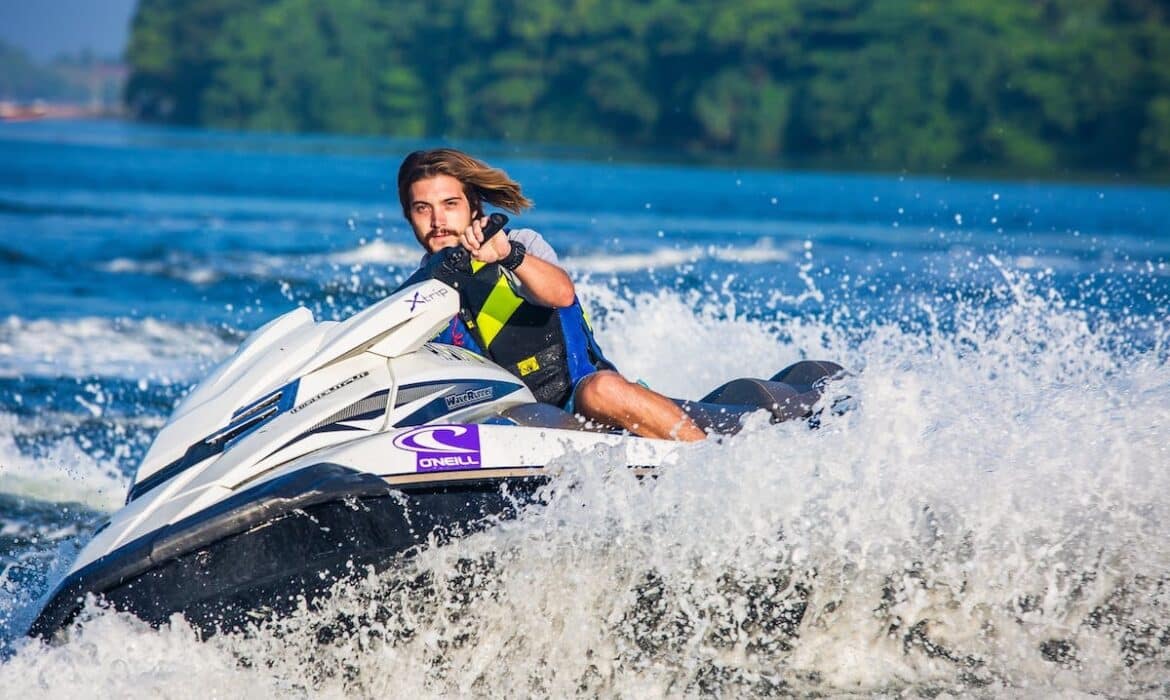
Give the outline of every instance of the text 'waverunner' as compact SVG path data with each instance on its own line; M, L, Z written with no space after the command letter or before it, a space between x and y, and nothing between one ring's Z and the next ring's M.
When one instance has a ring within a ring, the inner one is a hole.
M156 625L179 613L206 633L238 628L257 614L279 614L324 594L338 580L371 567L382 571L414 547L478 529L496 518L512 516L549 477L545 466L564 455L604 446L615 467L662 467L676 459L684 444L590 428L577 417L537 400L519 379L483 357L462 348L429 342L459 310L459 292L440 280L414 283L343 322L315 322L311 312L301 307L262 326L180 403L143 458L125 506L99 528L33 622L29 633L50 639L67 629L91 594ZM834 363L803 361L768 380L736 379L697 402L680 402L700 426L713 432L735 432L743 414L764 409L778 421L810 416L827 381L842 370Z

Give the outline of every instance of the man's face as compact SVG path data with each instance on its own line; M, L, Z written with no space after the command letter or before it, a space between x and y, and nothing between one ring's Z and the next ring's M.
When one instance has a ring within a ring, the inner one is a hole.
M471 224L472 213L461 182L452 176L440 174L430 178L421 179L412 184L410 190L409 219L416 237L422 246L431 254L444 248L459 245L459 235Z

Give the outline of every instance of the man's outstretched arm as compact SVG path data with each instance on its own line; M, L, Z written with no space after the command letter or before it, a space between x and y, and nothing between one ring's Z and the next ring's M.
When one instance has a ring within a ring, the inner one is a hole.
M575 288L567 273L561 267L530 254L524 256L521 264L512 271L531 297L530 301L553 308L569 307L575 299ZM461 243L471 254L473 258L485 263L494 263L504 260L512 251L512 244L505 235L497 235L483 243L482 227L487 221L486 217L474 221L461 237Z

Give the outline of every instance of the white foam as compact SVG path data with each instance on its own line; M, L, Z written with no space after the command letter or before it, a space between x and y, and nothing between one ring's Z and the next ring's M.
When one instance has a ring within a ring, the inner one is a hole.
M76 502L97 510L114 511L123 504L128 483L113 461L99 461L80 446L73 437L64 436L36 458L22 452L17 445L14 437L17 431L29 427L12 414L0 413L0 493L32 498L44 501L64 503Z
M169 323L152 319L135 320L88 317L62 320L27 319L11 316L0 323L0 377L17 377L25 375L86 377L105 376L171 381L188 379L229 353L233 346L208 328Z
M790 261L793 257L792 252L784 248L776 248L769 239L764 239L750 246L709 246L665 247L644 252L623 254L603 253L588 255L566 256L562 262L571 272L588 272L610 274L679 267L685 265L692 265L709 259L746 264L764 264Z
M413 268L422 256L422 250L415 244L390 243L380 239L373 239L352 248L311 255L298 253L289 255L252 252L235 257L220 256L209 262L186 254L174 253L161 260L157 259L143 260L121 257L102 263L99 268L109 273L148 275L180 280L199 286L211 285L231 276L262 280L287 280L291 270L308 276L317 268L358 268L374 265L383 265L406 268Z
M838 360L857 372L837 388L854 396L858 407L842 416L825 414L820 431L797 424L770 426L758 416L735 438L702 444L654 480L639 481L600 452L566 458L546 495L548 505L502 526L424 553L399 572L415 586L390 586L391 575L369 578L316 612L304 611L276 628L199 644L181 623L155 632L117 616L101 614L64 647L25 646L0 667L0 685L15 694L64 694L81 687L104 694L301 693L320 697L481 695L600 696L970 693L1041 695L1158 693L1170 654L1157 640L1170 626L1165 577L1170 568L1170 469L1170 367L1164 354L1118 354L1119 329L1063 306L1054 296L1003 266L997 305L924 310L943 318L921 330L883 324L847 331L817 320L780 315L768 324L749 320L730 298L710 302L666 293L628 297L602 287L588 288L602 342L613 360L667 392L691 396L735 375L765 376L802 355ZM360 624L326 644L317 635L340 613ZM796 631L785 631L782 607L805 608ZM382 623L371 620L380 604L390 612Z
M127 258L116 258L98 266L101 270L115 274L127 274L150 275L182 280L194 285L209 285L220 281L224 275L224 271L206 264L198 264L191 260L169 259L165 261L155 260L139 260Z
M671 268L711 259L737 263L760 264L790 261L793 256L792 251L775 246L771 239L762 239L750 246L711 246L663 247L643 252L622 254L604 253L565 256L562 261L566 268L574 272L621 273L641 270ZM412 269L422 257L421 249L413 243L395 243L376 238L355 248L306 258L298 258L313 263L326 263L340 266L387 265Z
M323 258L338 265L373 264L380 264L410 267L417 265L422 256L422 249L416 244L390 243L380 239L376 239L365 243L355 248L329 254Z
M698 246L684 249L661 249L643 253L634 253L621 255L603 254L566 257L562 261L569 272L623 273L636 271L675 267L685 264L693 264L705 255Z
M161 630L153 630L143 623L126 615L98 614L80 629L71 644L51 647L37 640L20 640L18 653L0 666L0 683L9 697L115 697L138 698L276 697L288 695L295 687L269 675L241 667L239 657L215 644L200 643L194 631L180 621Z
M290 270L309 271L319 267L348 268L352 271L368 266L384 266L412 269L418 264L423 252L414 242L390 242L377 237L352 248L312 255L289 255L252 253L236 258L220 256L213 261L204 261L185 254L175 253L162 260L142 260L120 257L102 263L99 268L109 273L149 275L180 280L199 286L214 284L230 276L258 279L286 279ZM644 251L625 253L602 252L563 256L561 262L573 273L617 274L641 271L671 269L698 264L711 260L750 265L764 265L793 261L801 243L793 241L778 247L773 239L764 237L748 245L731 245L681 246L671 243Z
M149 259L145 260L121 257L115 258L99 265L99 269L114 274L130 274L147 275L179 280L198 286L208 286L231 276L265 280L286 277L291 270L304 268L312 260L299 255L294 257L276 254L253 252L236 256L217 256L212 260L206 260L189 253L172 251L163 259Z
M695 291L681 295L668 291L639 294L624 298L605 285L585 284L579 290L591 308L607 310L594 324L599 343L608 358L627 376L641 379L660 392L680 398L696 398L726 381L743 376L769 378L782 368L806 356L829 358L843 349L831 346L838 335L819 326L810 326L798 318L786 319L783 329L775 324L763 324L743 318L734 298Z

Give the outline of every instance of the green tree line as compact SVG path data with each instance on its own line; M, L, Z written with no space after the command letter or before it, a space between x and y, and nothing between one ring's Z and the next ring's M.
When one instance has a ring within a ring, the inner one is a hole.
M127 106L141 118L215 127L495 139L654 151L742 160L924 170L990 168L1031 171L1104 170L1161 177L1170 174L1170 0L1005 0L981 3L929 0L393 0L140 0L127 55L132 71L126 92Z

